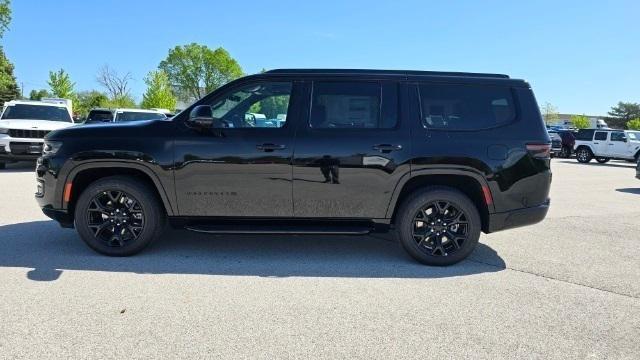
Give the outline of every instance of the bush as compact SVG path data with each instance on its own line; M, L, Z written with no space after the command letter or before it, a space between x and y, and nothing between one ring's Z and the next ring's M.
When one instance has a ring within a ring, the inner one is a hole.
M637 119L633 119L627 122L626 125L629 130L640 130L640 118L635 118Z

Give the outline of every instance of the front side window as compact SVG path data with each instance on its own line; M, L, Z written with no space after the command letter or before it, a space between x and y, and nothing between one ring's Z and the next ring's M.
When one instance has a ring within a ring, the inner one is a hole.
M397 121L397 110L392 108L397 105L397 88L395 84L385 84L385 100L388 103L384 106L390 110L382 113L382 99L383 88L380 83L368 82L314 82L313 95L309 126L315 129L348 128L394 128Z
M15 104L17 105L7 106L2 115L2 120L43 120L65 122L72 122L71 117L66 107L36 105L20 104Z
M595 135L594 140L606 140L607 138L607 132L596 132Z
M612 132L611 135L611 141L613 141L624 142L626 139L624 132Z
M422 122L425 127L435 129L458 130L475 130L494 127L511 122L515 117L515 108L512 94L509 87L442 84L423 84L419 86L422 115Z
M234 128L280 128L285 126L289 109L292 87L292 82L262 82L253 84L246 85L229 93L222 96L222 98L216 98L211 104L213 117L222 121L225 127Z

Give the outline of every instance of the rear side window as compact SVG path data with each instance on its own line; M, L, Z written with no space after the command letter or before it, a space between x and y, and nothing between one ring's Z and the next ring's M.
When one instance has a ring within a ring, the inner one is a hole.
M595 135L594 140L606 140L607 138L607 132L596 132Z
M397 84L392 83L364 82L314 82L312 104L309 124L311 128L318 129L345 128L394 128L397 122Z
M576 135L576 140L589 141L591 141L593 138L594 134L594 130L592 129L580 129Z
M512 91L507 87L445 84L420 84L419 89L422 114L422 122L425 127L436 129L457 130L475 130L494 127L508 123L515 119L515 109Z

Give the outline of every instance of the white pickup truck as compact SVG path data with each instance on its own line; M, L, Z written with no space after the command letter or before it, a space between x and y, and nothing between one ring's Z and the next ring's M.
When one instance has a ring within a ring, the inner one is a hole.
M605 163L611 159L616 159L632 161L637 161L640 156L640 137L637 132L633 131L608 129L581 129L576 135L576 139L574 148L577 161L583 163L588 163L594 158L600 163Z
M75 125L72 119L71 101L66 99L43 99L43 101L32 101L14 100L5 103L0 116L0 169L5 168L7 162L37 159L41 154L45 135L51 131Z

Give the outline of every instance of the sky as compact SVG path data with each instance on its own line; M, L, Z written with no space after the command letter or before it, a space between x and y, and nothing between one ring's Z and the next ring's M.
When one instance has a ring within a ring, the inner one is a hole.
M365 68L504 73L530 82L540 105L550 101L562 113L603 115L619 101L640 102L640 1L425 1L336 1L332 0L312 1L221 1L105 0L97 1L75 0L42 1L36 0L12 0L13 21L1 42L14 65L18 83L23 84L25 95L32 89L47 88L48 71L64 68L76 84L76 91L99 89L95 75L105 63L119 72L132 74L132 94L139 102L145 89L144 78L149 71L154 70L174 46L196 42L212 48L223 47L237 60L247 74L275 68Z

